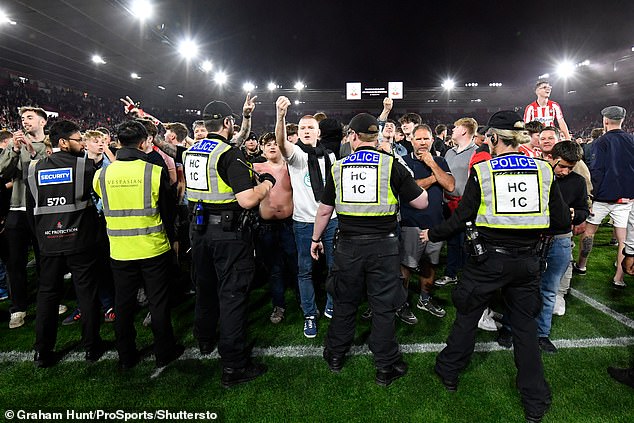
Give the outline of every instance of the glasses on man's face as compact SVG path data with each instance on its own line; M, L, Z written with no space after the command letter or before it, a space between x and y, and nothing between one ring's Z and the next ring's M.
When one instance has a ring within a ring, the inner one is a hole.
M68 141L83 142L84 139L82 138L76 139L78 138L67 138Z

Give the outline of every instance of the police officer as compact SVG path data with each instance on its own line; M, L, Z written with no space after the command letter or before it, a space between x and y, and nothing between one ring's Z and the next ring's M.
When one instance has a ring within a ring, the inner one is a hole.
M194 332L202 354L212 353L216 338L216 328L219 322L218 349L223 367L221 382L225 388L254 379L266 371L265 367L250 360L246 343L246 331L248 296L250 285L254 277L254 252L250 229L243 224L246 210L256 207L266 196L275 183L275 178L268 174L259 175L260 185L254 186L252 175L243 153L228 142L233 136L234 115L230 107L222 101L212 101L204 108L203 115L208 132L208 137L188 149L182 156L186 181L186 195L193 217L191 227L193 272L196 283L196 298Z
M27 186L27 211L32 219L40 250L40 264L41 268L37 298L35 361L36 367L48 367L55 364L57 356L53 353L57 335L58 307L64 291L63 276L69 268L72 273L78 299L82 309L82 340L86 350L85 359L90 362L97 361L104 351L99 333L100 319L98 296L97 267L98 261L96 244L97 234L97 212L91 201L91 183L94 173L94 161L84 158L85 145L77 124L63 119L50 127L50 140L54 148L59 150L46 158L30 162L28 169Z
M120 370L127 370L135 366L139 358L135 341L134 317L137 307L136 297L138 289L143 287L148 297L152 331L154 336L154 351L157 368L163 367L180 356L185 348L175 343L171 319L169 297L171 253L170 241L174 225L176 201L175 193L171 190L168 172L162 167L148 162L143 147L148 135L146 128L138 121L127 121L117 127L117 136L122 147L117 153L117 160L108 166L97 171L93 180L93 187L96 194L102 198L107 232L110 244L111 265L115 287L115 330Z
M332 167L332 173L328 175L324 194L317 212L312 238L311 255L316 259L324 250L321 237L335 209L339 218L339 238L335 248L334 265L331 271L332 286L328 288L333 296L335 312L328 331L323 355L331 371L338 372L342 369L345 355L350 348L354 336L356 315L360 302L367 296L373 315L369 346L375 357L376 373L376 383L382 386L388 386L395 380L405 375L408 367L402 359L395 335L395 310L406 300L406 294L399 277L400 270L399 243L397 233L397 198L408 201L411 206L420 209L427 207L427 192L418 187L408 171L390 155L376 150L379 128L376 118L366 113L355 115L350 122L348 136L354 152L345 158L335 162Z
M537 338L537 326L535 318L541 311L539 238L541 232L547 229L564 229L570 227L570 213L557 187L552 185L553 171L548 162L527 157L517 152L519 144L528 137L520 115L512 111L500 111L491 116L488 124L493 152L497 157L475 165L472 169L462 198L454 214L441 224L421 233L421 240L441 241L464 229L467 222L474 222L481 238L472 242L473 254L464 269L462 277L452 295L457 315L446 346L437 357L434 370L449 391L457 390L459 372L466 367L474 349L477 324L487 304L496 291L501 288L509 309L509 316L514 332L513 338L515 361L518 371L516 383L521 395L527 421L539 422L549 406L552 397L545 378Z

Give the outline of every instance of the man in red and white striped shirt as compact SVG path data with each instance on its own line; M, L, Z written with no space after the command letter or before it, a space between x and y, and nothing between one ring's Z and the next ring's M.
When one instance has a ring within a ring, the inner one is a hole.
M554 126L556 120L564 140L570 140L571 138L567 125L564 119L560 105L556 102L549 100L552 88L548 81L544 80L539 80L535 86L535 92L537 96L537 100L526 107L524 114L524 122L538 121L544 124L544 126Z

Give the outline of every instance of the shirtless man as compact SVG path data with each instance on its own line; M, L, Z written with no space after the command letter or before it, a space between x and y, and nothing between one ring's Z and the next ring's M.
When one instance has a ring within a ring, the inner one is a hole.
M282 321L286 307L284 296L285 279L295 282L297 272L297 253L293 230L293 222L292 217L293 211L292 190L287 165L282 156L276 142L274 133L265 133L260 140L260 147L267 162L252 164L258 173L269 173L274 176L277 182L266 198L259 205L260 221L256 243L257 254L268 269L273 309L270 319L272 323L276 324ZM281 246L281 253L277 252Z

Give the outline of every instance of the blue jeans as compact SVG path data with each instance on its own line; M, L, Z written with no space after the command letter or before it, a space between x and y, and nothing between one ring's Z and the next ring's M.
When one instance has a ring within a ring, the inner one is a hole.
M286 308L284 296L285 286L285 279L295 280L297 275L297 250L293 230L292 220L288 219L283 221L261 221L258 230L258 235L256 243L256 253L259 254L269 273L269 280L273 306Z
M547 268L543 273L541 279L541 294L543 303L541 312L537 318L538 330L538 337L549 337L551 328L553 309L561 278L565 273L570 261L571 247L571 238L566 237L562 238L554 238L547 257Z
M305 316L317 316L317 309L315 301L315 292L312 277L313 260L310 254L310 248L314 224L294 221L293 225L298 257L298 284L301 302L301 306ZM335 218L330 220L322 236L322 240L328 269L332 267L334 260L334 236L339 221ZM327 299L326 308L332 308L332 297L328 292Z

